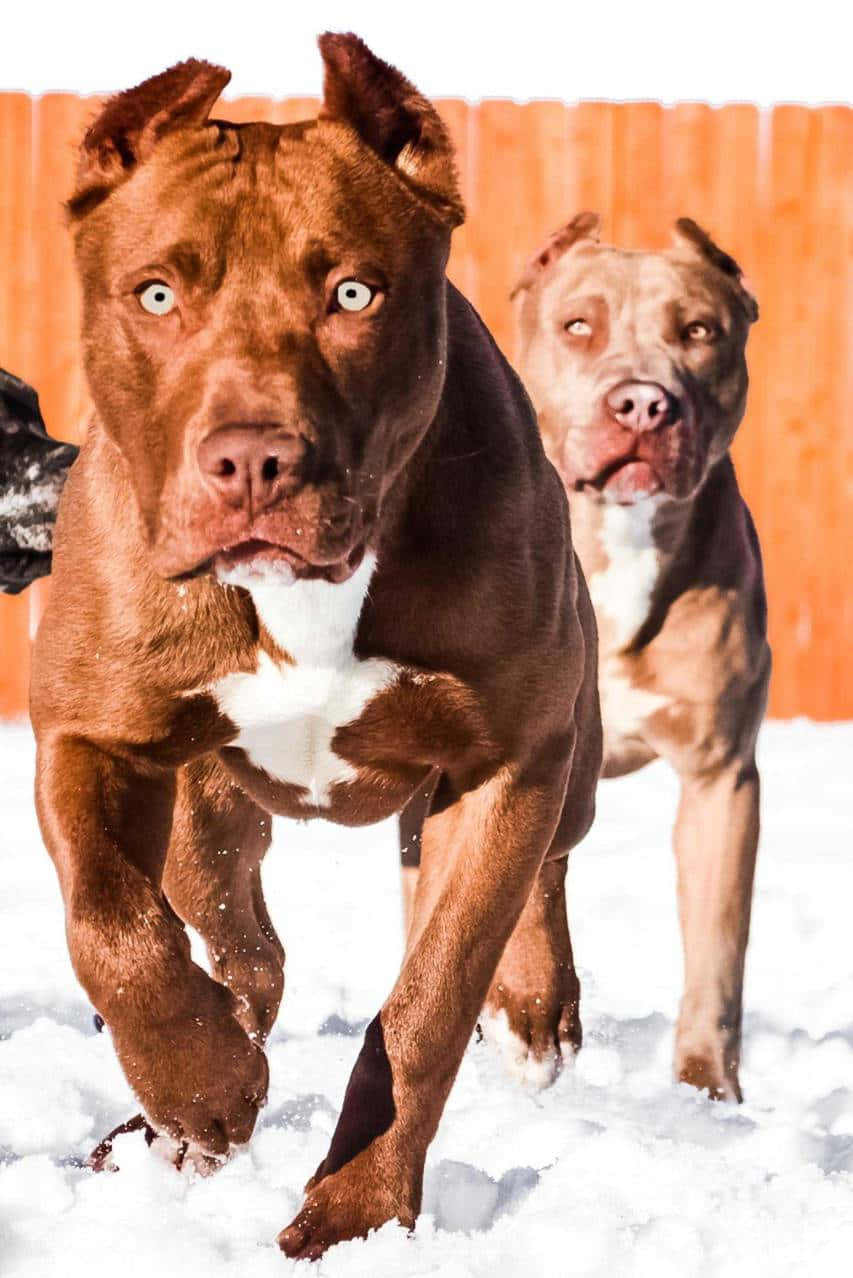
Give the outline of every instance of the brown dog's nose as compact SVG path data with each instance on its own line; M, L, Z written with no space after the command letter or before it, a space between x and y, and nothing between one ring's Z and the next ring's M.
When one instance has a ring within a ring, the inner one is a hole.
M659 384L645 381L623 381L611 389L605 397L608 412L620 425L638 432L649 431L677 420L679 413L679 403L676 397Z
M240 424L218 428L203 439L198 450L198 463L207 483L218 492L227 505L255 513L268 508L284 496L292 495L307 483L307 466L311 446L303 435L292 433L277 425Z

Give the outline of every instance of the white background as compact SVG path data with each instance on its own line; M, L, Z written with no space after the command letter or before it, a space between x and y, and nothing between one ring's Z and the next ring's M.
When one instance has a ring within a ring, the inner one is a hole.
M850 6L845 0L809 0L808 4L751 0L563 0L556 4L525 0L512 4L437 0L359 1L223 0L135 0L78 0L60 3L19 2L5 5L0 27L0 89L102 91L125 88L187 56L208 57L233 69L231 93L283 96L317 93L321 82L315 38L322 29L355 30L384 58L397 64L425 92L431 96L650 99L666 100L847 102L851 101Z

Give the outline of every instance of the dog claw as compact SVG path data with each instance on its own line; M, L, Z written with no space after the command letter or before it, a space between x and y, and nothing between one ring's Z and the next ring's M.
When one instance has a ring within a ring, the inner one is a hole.
M110 1162L115 1138L124 1134L143 1130L146 1143L149 1147L163 1138L142 1114L138 1114L115 1128L99 1143L85 1161L84 1165L95 1172L120 1170L119 1166ZM191 1151L190 1141L184 1139L177 1141L167 1137L165 1150L171 1148L174 1152L165 1156L179 1173L186 1166L192 1165L202 1175L207 1175L219 1168L224 1160L214 1156Z
M288 1258L313 1261L320 1259L326 1249L326 1245L318 1240L311 1241L311 1230L308 1225L295 1222L280 1232L276 1240L279 1248Z
M159 1135L140 1112L115 1128L94 1148L84 1164L96 1173L106 1170L119 1171L118 1165L108 1163L112 1153L114 1139L120 1135L140 1130L144 1131L146 1144L150 1147ZM181 1164L186 1151L184 1142L182 1146Z

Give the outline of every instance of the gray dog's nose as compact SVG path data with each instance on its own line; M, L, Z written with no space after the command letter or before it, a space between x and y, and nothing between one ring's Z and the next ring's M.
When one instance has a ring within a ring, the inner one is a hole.
M221 497L227 505L255 514L269 507L285 496L293 495L307 483L307 466L311 446L303 435L291 433L279 425L239 424L219 428L204 438L198 449L198 462L205 480Z
M677 420L679 413L679 403L676 397L659 384L645 381L623 381L611 389L605 397L608 412L620 425L639 432L652 430Z

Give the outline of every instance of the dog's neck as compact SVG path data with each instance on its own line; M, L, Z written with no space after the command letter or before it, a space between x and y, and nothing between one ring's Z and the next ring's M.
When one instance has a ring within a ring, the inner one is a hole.
M573 541L586 575L598 623L601 651L620 651L631 646L646 622L686 537L691 518L692 502L657 497L644 499L632 505L603 502L600 498L582 492L569 494Z

